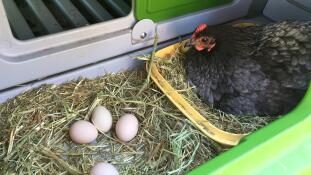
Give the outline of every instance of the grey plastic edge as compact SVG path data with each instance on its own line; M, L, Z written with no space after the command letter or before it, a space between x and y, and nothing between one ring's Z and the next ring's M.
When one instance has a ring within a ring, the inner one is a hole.
M269 18L276 21L285 20L311 20L311 14L306 8L310 8L308 5L310 5L310 0L298 0L300 1L294 0L269 0L263 12L264 15ZM300 8L296 3L303 4L304 2L305 8L304 8Z
M143 68L144 62L136 58L139 56L147 55L152 52L153 48L149 47L150 48L140 50L132 53L127 54L106 60L82 67L74 70L68 71L64 73L49 77L45 79L26 84L20 86L15 88L0 92L0 104L24 92L40 86L44 84L52 84L57 85L65 83L69 81L77 80L83 77L84 78L92 79L110 73L116 73L130 70L141 69ZM159 45L158 46L159 49L174 43L178 40L173 40L166 42Z
M102 23L96 24L38 38L25 41L21 41L14 38L12 34L7 20L2 1L0 1L0 90L11 88L17 85L39 79L103 60L140 49L148 47L152 45L152 40L142 43L132 44L131 39L131 28L135 23L133 11L127 16L122 18ZM211 25L225 22L245 16L252 1L253 0L236 0L228 5L203 11L189 15L158 23L159 42L166 41L192 32L195 27L201 23L205 22Z

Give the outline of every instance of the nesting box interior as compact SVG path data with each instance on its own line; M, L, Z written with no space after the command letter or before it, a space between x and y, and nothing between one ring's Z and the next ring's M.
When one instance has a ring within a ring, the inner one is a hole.
M263 24L286 20L311 20L311 3L307 0L158 0L1 0L0 6L0 126L4 128L0 133L0 170L6 173L48 173L48 170L55 168L55 173L86 173L95 162L105 159L120 166L122 174L192 174L311 174L310 164L311 160L310 154L311 137L309 133L311 122L311 89L308 90L304 98L293 111L269 124L264 120L257 118L258 126L248 126L247 131L257 130L242 139L237 146L229 150L208 138L193 126L172 103L170 103L155 85L139 97L140 88L146 78L144 60L135 58L151 54L154 49L154 40L157 35L158 50L190 37L195 28L202 23L213 25L243 21ZM67 131L70 123L78 118L83 119L89 117L92 110L97 104L106 104L112 111L113 116L118 116L125 112L135 112L142 128L133 144L125 144L116 139L114 134L103 135L98 143L105 149L101 150L96 145L81 147L68 144L64 135ZM89 156L107 151L105 143L118 145L113 149L119 149L115 155L114 150L105 156ZM40 155L30 164L20 162L29 162L28 158L33 158L33 151ZM40 131L45 130L43 140L36 134L36 130ZM131 161L140 162L137 169L130 166ZM31 121L20 124L25 117L34 117ZM84 157L84 153L89 153L82 162L76 155ZM66 160L72 163L76 161L79 165L70 165ZM34 127L26 131L27 125ZM54 124L60 128L54 130ZM42 123L36 126L33 122ZM74 95L68 95L70 90ZM148 129L155 132L150 134ZM52 122L49 126L46 122Z

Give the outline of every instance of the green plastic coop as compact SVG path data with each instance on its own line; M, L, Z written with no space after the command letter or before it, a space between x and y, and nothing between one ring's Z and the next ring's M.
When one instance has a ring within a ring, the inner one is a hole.
M116 72L132 68L137 66L130 57L136 56L148 52L152 49L153 28L156 24L160 33L160 48L176 42L181 37L188 37L198 24L205 22L212 25L238 20L265 23L282 20L311 20L311 5L310 0L133 0L79 0L75 1L63 0L52 0L44 4L42 0L26 0L20 1L2 0L0 4L0 62L0 101L3 102L27 89L35 87L47 82L52 83L61 83L81 76L93 77L110 72ZM293 175L311 175L311 83L310 88L302 101L294 110L276 121L244 138L237 146L209 161L188 173L190 175ZM64 14L62 20L57 20L57 10ZM88 59L84 54L87 50L92 52ZM33 66L41 67L34 71ZM103 66L106 71L99 71ZM80 59L75 59L78 54ZM84 65L90 65L87 69Z

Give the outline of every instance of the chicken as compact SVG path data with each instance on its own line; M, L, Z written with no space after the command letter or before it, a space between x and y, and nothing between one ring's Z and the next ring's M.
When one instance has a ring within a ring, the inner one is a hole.
M243 28L226 25L213 26L209 27L205 24L200 25L194 32L190 43L191 47L185 54L185 59L183 62L189 82L195 86L198 96L209 105L224 112L236 115L240 115L278 116L287 113L293 109L303 97L308 87L309 82L311 78L311 21L293 22L284 21L260 26L251 26Z

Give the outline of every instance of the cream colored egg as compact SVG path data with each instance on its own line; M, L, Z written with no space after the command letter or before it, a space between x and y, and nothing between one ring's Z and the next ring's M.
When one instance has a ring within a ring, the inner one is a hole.
M75 142L80 144L84 144L89 143L95 140L96 140L97 136L98 136L98 132L94 125L93 124L89 122L84 120L81 120L76 122L70 127L69 134L71 139Z
M92 114L92 121L96 128L102 133L108 132L111 129L112 125L112 117L110 112L109 111L109 110L102 106L97 106L94 110Z
M118 121L116 125L116 134L119 139L123 141L127 142L131 140L137 135L139 127L139 124L137 119L134 115L130 114L125 114L125 115L121 117Z
M90 175L119 175L118 170L112 165L108 163L100 163L96 164L92 169L91 168Z

